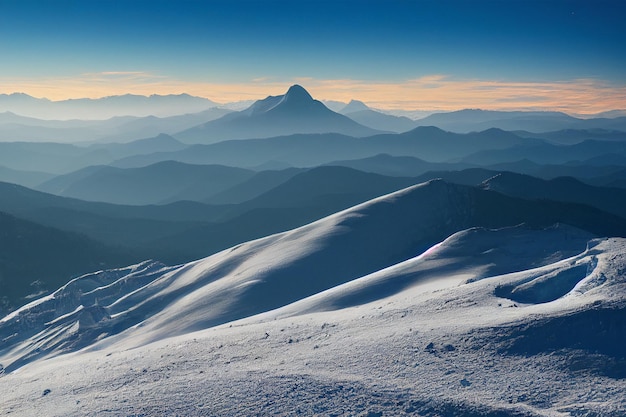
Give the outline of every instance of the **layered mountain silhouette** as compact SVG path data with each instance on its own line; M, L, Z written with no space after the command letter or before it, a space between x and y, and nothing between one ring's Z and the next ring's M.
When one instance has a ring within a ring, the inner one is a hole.
M396 116L383 113L370 108L363 102L356 100L352 100L343 108L338 112L363 125L377 130L394 132L399 133L409 131L417 126L416 122L404 116Z
M254 175L254 171L217 165L193 165L172 161L164 161L146 167L125 169L106 166L89 167L70 174L57 177L40 185L37 189L58 195L85 200L134 205L161 204L184 200L201 201L244 181Z
M479 151L462 159L462 162L480 165L491 165L522 160L526 160L541 164L573 164L571 163L594 165L610 165L623 160L626 155L626 142L618 141L607 141L587 140L573 145L557 145L541 142L527 142L504 149L492 149Z
M317 207L321 210L319 216L323 216L371 199L415 184L415 179L407 177L394 177L365 172L345 167L335 166L324 166L310 169L299 173L262 194L241 204L237 207L233 207L233 212L243 212L248 211L252 208L291 207Z
M302 168L288 168L280 170L269 170L261 171L257 173L249 179L226 190L215 194L205 199L204 202L211 204L238 204L253 199L286 182L296 175L306 170Z
M540 132L556 131L566 129L591 129L626 130L626 117L608 118L584 119L573 117L561 112L491 111L476 109L467 109L444 113L436 113L416 121L417 126L435 126L448 131L463 133L475 131L480 131L490 128L497 128L509 131L522 130L535 133Z
M10 112L0 113L0 142L6 142L27 141L40 142L78 143L83 144L97 142L126 142L135 140L143 137L156 136L160 134L172 134L218 118L232 111L226 109L214 107L203 111L166 117L145 116L141 117L133 116L118 116L102 120L46 120L20 116Z
M446 132L434 127L419 127L403 134L383 134L362 138L357 138L334 133L326 134L302 134L262 139L232 140L206 145L194 145L182 151L135 156L118 160L112 164L121 167L139 167L165 160L172 160L195 164L219 164L231 166L254 167L272 161L298 167L310 167L324 164L339 160L358 159L370 157L382 153L398 156L410 156L434 162L445 162L463 157L482 150L495 149L500 150L526 144L545 143L539 139L521 138L510 132L494 129L476 133L462 134Z
M53 174L35 171L29 171L13 169L0 166L0 181L17 184L28 187L33 188L40 184L53 178Z
M157 152L173 152L182 150L189 147L166 134L161 134L154 137L143 138L123 143L110 143L86 145L82 146L60 143L16 142L0 142L0 166L14 170L37 172L52 174L64 174L93 165L107 165L117 159L135 155L150 154Z
M27 296L40 296L62 285L74 276L90 271L122 266L141 258L128 250L105 245L84 236L44 226L0 212L0 246L2 254L0 258L0 315L28 300Z
M522 131L515 131L515 134L522 137L541 138L556 144L571 145L588 140L609 141L626 141L626 131L612 130L597 128L599 129L566 129L555 131L537 133Z
M239 204L213 205L181 201L165 205L131 206L92 202L57 196L32 190L12 184L0 183L0 210L42 224L75 233L80 233L107 244L130 248L146 257L174 263L195 259L240 242L296 227L334 212L414 183L411 178L391 178L340 167L321 167L308 171L289 169L284 171L259 173L219 194L216 198L236 198ZM227 175L221 175L231 171L237 174L254 174L242 169L206 166L200 168L200 172L216 173L221 182L228 181ZM200 184L195 197L199 199L210 191ZM148 193L158 187L158 181L145 185ZM175 170L189 168L176 163L167 163ZM158 165L141 171L145 174L162 168ZM192 173L199 169L192 166ZM136 179L126 187L132 187ZM102 167L93 167L96 171Z
M143 249L150 241L198 227L224 214L228 206L217 207L191 202L179 202L167 205L139 206L131 206L92 202L57 196L33 190L13 184L0 183L0 210L17 217L46 226L86 236L109 245L137 249L145 259L153 257L174 262L166 256L172 248L176 246L176 242L171 242L164 246L162 251L150 252Z
M365 110L373 110L363 102L358 100L353 99L341 109L340 109L339 113L346 115L352 113Z
M126 155L144 154L156 152L172 152L184 149L188 147L168 134L161 133L156 136L139 139L134 140L130 142L118 143L116 142L112 143L94 144L86 147L91 150L102 150L114 158L124 157Z
M485 167L494 171L506 171L524 174L544 179L551 179L559 177L574 177L592 185L605 186L619 186L614 183L614 174L618 177L623 169L623 166L605 165L591 165L583 162L579 163L561 164L540 164L526 159L523 159L512 162L508 162L486 165Z
M499 192L503 194L521 198L537 200L551 200L583 204L587 204L607 212L626 218L626 190L618 188L596 187L583 183L571 177L560 177L548 181L525 175L508 172L502 172L481 183L481 187L485 189Z
M187 143L200 143L207 144L232 139L264 138L299 133L339 133L356 137L370 136L379 132L359 124L347 117L332 111L319 101L313 99L309 93L302 87L294 84L284 95L276 96L270 96L253 104L245 110L228 114L218 119L179 133L174 136Z
M419 158L408 156L394 156L382 153L371 157L358 159L335 161L328 163L328 165L343 166L366 172L371 172L383 175L396 176L417 176L429 171L440 170L438 171L453 170L458 170L467 168L472 165L460 163L436 163L425 161Z
M441 179L450 183L471 186L478 186L490 178L491 178L499 173L498 171L494 171L482 168L469 168L464 170L440 171L429 171L414 178L419 183L437 179Z
M598 175L593 178L588 180L588 182L595 185L599 185L609 187L613 187L626 188L626 168L621 167L617 167L614 171L608 172L603 175Z
M0 142L0 165L14 170L42 172L56 174L64 174L90 165L107 164L113 160L112 156L102 149L94 149L67 144L57 143L15 142Z
M0 94L0 112L9 111L22 115L42 119L62 120L79 119L107 119L117 116L150 116L165 117L200 112L219 105L214 102L204 98L191 96L187 94L171 95L157 95L145 96L128 94L94 99L85 98L54 101L43 98L37 98L21 93Z

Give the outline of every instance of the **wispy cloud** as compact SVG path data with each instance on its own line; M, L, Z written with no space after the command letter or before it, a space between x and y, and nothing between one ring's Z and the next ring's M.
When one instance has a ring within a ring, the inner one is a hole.
M283 93L292 84L299 83L309 90L313 96L319 99L334 100L347 102L351 99L361 100L374 107L392 109L452 110L466 108L475 108L509 110L523 109L556 110L574 113L592 113L611 109L626 108L626 85L615 85L599 79L580 79L544 82L467 79L459 79L443 74L435 74L402 81L392 82L347 79L325 80L306 77L297 77L279 80L273 77L260 77L241 83L190 82L144 71L122 71L110 70L96 73L87 73L72 77L30 80L0 79L5 93L22 92L54 100L83 97L99 97L129 93L146 95L187 93L205 97L221 103L243 100L252 100Z
M145 72L139 71L103 71L105 72L95 73L88 73L84 75L93 75L114 76L134 76L141 75L143 76L148 75L152 75L150 74Z

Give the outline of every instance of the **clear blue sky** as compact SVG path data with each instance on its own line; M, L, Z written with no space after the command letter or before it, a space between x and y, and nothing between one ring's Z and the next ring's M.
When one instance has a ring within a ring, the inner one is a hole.
M618 87L626 85L626 1L517 1L513 0L471 1L380 1L334 0L252 1L74 0L42 1L20 0L0 0L0 93L10 93L16 89L36 91L42 80L75 80L87 74L105 74L109 78L127 73L148 74L152 79L136 77L136 83L152 83L155 89L170 82L180 89L195 83L233 85L264 82L277 83L309 78L321 85L327 80L356 80L361 84L401 83L439 74L454 82L469 80L535 83L569 82L584 79ZM51 96L63 94L49 89Z

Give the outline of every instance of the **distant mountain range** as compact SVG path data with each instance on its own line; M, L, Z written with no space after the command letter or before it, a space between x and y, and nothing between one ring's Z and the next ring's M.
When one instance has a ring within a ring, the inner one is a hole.
M135 116L140 117L151 116L164 117L201 112L213 107L218 107L217 103L204 98L191 96L187 94L173 95L157 95L145 96L128 94L119 96L112 96L96 99L85 98L54 101L43 98L37 98L21 93L0 94L0 112L12 112L24 116L52 120L73 120L77 119L92 120L101 120L119 116Z
M336 165L348 167L363 171L393 176L410 176L423 181L440 177L452 182L470 185L476 185L496 174L503 171L507 171L525 174L544 179L553 179L559 177L573 177L592 185L608 187L626 188L626 169L619 165L590 165L588 161L577 164L540 164L526 159L510 162L483 165L481 168L474 164L462 163L435 163L424 161L418 158L407 156L393 156L386 154L380 154L375 156L366 158L331 162L329 165Z
M600 129L626 131L626 117L580 119L560 112L536 111L491 111L476 109L467 109L451 112L433 114L416 121L416 126L435 126L447 131L462 133L485 130L491 128L496 128L509 131L521 130L535 133L569 129Z
M579 118L558 112L536 111L491 111L472 109L432 114L417 120L371 108L361 101L353 100L347 104L339 102L327 102L335 111L331 110L318 100L314 100L302 86L294 85L283 95L271 96L248 105L244 103L222 108L210 100L185 94L141 96L131 94L94 99L76 99L57 101L35 98L22 93L0 94L0 142L31 141L73 143L108 142L126 142L165 133L189 144L210 144L225 140L275 137L294 134L337 133L353 137L365 137L388 132L401 133L422 126L434 126L446 131L464 133L484 131L493 128L509 131L519 131L519 136L534 138L540 137L558 143L570 144L588 139L609 140L624 140L622 133L626 132L626 117L618 110L583 118Z
M294 134L327 133L340 133L348 136L359 137L370 136L380 132L362 125L341 114L332 111L319 101L313 99L309 93L302 87L294 84L284 95L276 96L270 96L262 100L257 101L245 110L228 114L218 119L179 133L174 137L187 143L209 144L227 140L238 139L263 138Z
M109 164L118 159L135 155L148 154L156 152L174 152L187 148L187 146L167 135L162 134L155 137L140 139L126 143L114 143L85 145L81 146L71 144L26 142L0 142L0 166L13 170L15 174L23 173L24 180L28 180L29 172L34 172L54 174L65 174L88 166Z
M280 170L290 167L310 167L332 163L387 175L414 176L430 170L455 170L479 166L489 169L514 171L544 178L567 176L588 179L610 175L621 170L626 162L626 142L618 131L590 130L559 131L540 134L525 132L510 132L494 129L476 133L462 134L446 132L434 127L420 127L401 134L382 134L364 138L357 138L336 134L302 134L256 140L225 141L209 145L187 145L169 135L160 135L125 143L98 143L87 146L53 143L15 142L0 143L0 180L35 187L52 178L54 174L67 174L90 166L111 165L123 168L137 168L168 160L197 165L214 164L240 167L256 171L269 170ZM577 141L590 136L606 139ZM609 185L612 180L607 177L606 181L594 185Z
M34 171L17 170L1 166L0 167L0 181L17 184L27 187L33 188L48 180L52 179L55 175L49 173Z
M480 165L490 165L518 161L523 159L540 164L569 164L610 165L615 163L620 164L626 155L626 142L618 141L607 141L587 140L573 145L555 145L543 142L530 142L502 149L482 150L462 158L461 162Z
M408 131L418 126L415 121L403 116L395 116L371 109L365 103L355 100L353 100L338 112L363 125L376 130L394 132L399 133Z
M89 167L67 175L57 177L38 186L37 190L88 201L97 201L118 204L138 205L161 204L178 201L207 199L211 196L218 193L251 177L254 173L253 171L216 165L192 165L171 161L164 161L147 167L127 169L104 166Z
M460 134L446 132L434 127L420 127L401 134L381 134L369 137L359 138L334 133L326 134L300 134L262 139L232 140L206 145L195 145L176 152L165 152L134 156L116 161L113 165L121 167L140 167L164 160L173 160L194 164L218 164L245 167L253 167L272 161L298 167L310 167L328 163L337 160L366 158L382 153L399 156L412 156L435 162L444 162L464 157L481 150L492 149L504 149L519 145L545 142L538 139L521 138L512 133L494 129L478 133Z
M481 188L520 198L536 200L550 200L590 205L626 219L626 190L618 188L596 187L583 183L571 177L560 177L548 181L525 175L507 172L496 175L483 182Z
M118 169L104 170L104 179L100 184L95 180L100 167L85 169L83 179L77 173L57 179L56 186L74 187L96 200L110 199L115 200L125 199L137 204L143 199L180 199L172 196L184 194L187 199L197 201L179 202L158 206L134 206L87 202L38 192L10 184L0 184L0 210L28 220L71 232L80 233L109 245L127 246L150 257L170 261L189 260L224 248L229 245L295 227L350 206L415 183L440 177L459 184L476 185L495 176L499 172L476 168L460 171L430 171L415 177L392 177L358 171L345 167L321 167L308 170L289 169L284 171L254 173L250 171L226 167L199 167L170 162L164 162L145 168L122 170ZM603 198L582 201L575 196L557 197L561 201L582 202L618 214L620 208L612 209L603 203L611 199L611 191L606 191ZM163 177L190 178L195 176L197 180L179 188L159 188ZM600 195L603 189L581 185L586 191L582 195ZM540 180L533 179L538 191L546 188ZM528 197L515 191L503 191L514 196ZM554 195L572 194L565 190ZM119 195L110 195L120 189Z
M377 173L382 175L397 176L418 176L428 171L439 170L460 170L475 166L474 165L461 163L435 163L422 160L422 159L410 156L394 156L382 153L374 156L360 159L355 159L335 161L326 164L331 165L349 167L360 171Z
M514 133L520 137L539 138L544 139L555 144L571 145L588 140L613 141L617 141L626 142L626 131L599 129L564 129L562 130L537 133L522 131L515 131Z
M0 142L14 142L18 141L47 142L76 143L83 144L95 142L126 142L161 134L173 134L189 128L218 118L231 112L229 110L218 108L212 108L200 112L166 117L146 116L142 117L128 116L118 116L104 120L45 120L21 116L8 112L0 113Z

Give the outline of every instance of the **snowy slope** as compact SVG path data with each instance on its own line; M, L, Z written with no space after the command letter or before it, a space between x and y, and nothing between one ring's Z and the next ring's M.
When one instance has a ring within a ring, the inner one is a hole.
M460 229L466 227L472 214L466 207L470 200L464 191L441 181L434 181L412 187L368 202L292 231L246 243L201 260L177 267L140 287L127 286L113 299L96 303L107 311L89 332L78 332L81 347L108 335L116 334L140 323L147 341L210 327L279 307L418 255L431 244ZM83 285L89 285L88 295L93 291L91 280L102 275L117 277L119 273L106 272L77 279L75 283L59 290L50 305L37 305L35 319L29 307L1 322L0 336L13 335L16 324L27 321L33 330L40 331L36 343L26 340L28 347L22 346L20 338L8 340L18 346L10 356L26 360L36 351L37 355L57 352L61 335L64 341L62 346L76 346L64 340L77 337L66 319L61 330L56 324L46 326L54 317L70 313L81 306L90 307L97 301L95 296L85 299ZM73 300L59 310L57 300ZM42 308L45 312L45 322L38 318ZM0 359L5 367L9 367L6 359ZM30 335L22 330L19 336ZM138 336L131 328L128 333ZM76 313L71 319L80 319Z
M462 229L465 202L442 181L433 181L384 196L300 228L247 243L192 263L169 268L155 262L80 277L50 296L34 302L0 321L0 360L6 372L0 379L0 408L14 415L253 415L279 414L505 416L625 415L626 374L624 360L626 241L622 239L595 239L590 234L565 225L536 230L522 226L492 230L481 228ZM430 248L423 243L436 234L431 228L450 230L448 237Z

